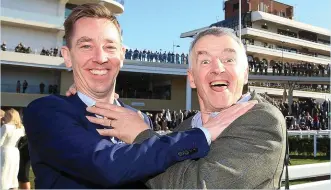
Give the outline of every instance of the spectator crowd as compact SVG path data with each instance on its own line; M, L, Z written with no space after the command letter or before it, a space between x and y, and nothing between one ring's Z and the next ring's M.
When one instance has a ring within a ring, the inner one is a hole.
M172 52L168 52L167 54L166 50L164 53L156 51L155 52L151 51L147 50L149 51L143 50L143 51L135 49L133 52L132 49L127 49L125 55L125 59L131 60L135 60L151 62L174 63L172 64L188 64L188 54L185 55L183 52L180 56L180 54Z
M294 86L294 90L306 91L315 92L326 93L330 93L330 85L309 84L308 84L295 84ZM277 88L284 89L284 84L278 83L260 82L249 82L249 86L254 86L272 88Z
M59 51L58 47L52 48L50 50L46 49L43 47L40 53L40 55L53 56L61 56L60 52ZM20 53L26 53L28 54L33 53L31 48L30 47L26 47L21 41L15 48L14 51ZM3 42L1 46L1 50L4 51L8 51L6 42ZM36 51L35 53L37 53Z
M283 114L286 120L287 129L292 130L329 130L330 112L330 101L326 99L323 103L319 103L312 99L308 99L304 101L294 101L291 106L292 114L289 113L289 107L288 103L284 102L276 102L274 106L278 107Z
M275 76L275 75L282 76L295 76L316 77L330 77L330 70L331 72L330 64L327 65L311 63L289 63L287 62L283 64L282 62L271 62L270 64L265 60L259 61L261 60L250 60L249 63L249 71L254 74L257 75L268 75L269 69L269 68L272 69L272 75Z
M19 79L16 84L16 93L21 93L21 86L22 88L22 93L26 93L28 88L28 83L25 79L22 85ZM58 87L59 86L55 84L55 85L50 84L48 87L48 94L58 94L59 92ZM39 88L40 94L44 94L45 93L45 89L46 85L42 82L39 84Z

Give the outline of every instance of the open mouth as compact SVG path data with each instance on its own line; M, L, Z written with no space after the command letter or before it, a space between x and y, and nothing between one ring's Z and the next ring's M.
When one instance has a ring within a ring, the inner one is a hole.
M229 84L227 81L214 81L210 83L210 87L214 90L218 92L224 91L224 90L228 88Z
M105 75L109 72L108 71L107 69L100 69L102 70L98 69L91 69L89 70L91 74L101 76Z

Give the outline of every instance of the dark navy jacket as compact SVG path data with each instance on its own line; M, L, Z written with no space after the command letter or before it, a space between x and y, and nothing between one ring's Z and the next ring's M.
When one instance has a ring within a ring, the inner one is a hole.
M72 188L76 189L91 188L111 188L131 184L135 187L140 188L134 184L139 181L143 180L153 175L163 172L170 166L177 162L189 159L194 159L204 157L209 150L209 145L203 132L199 129L194 129L184 132L174 133L168 136L155 136L145 140L140 144L113 144L108 137L103 137L98 134L96 129L104 127L92 123L87 120L85 116L91 114L86 111L86 106L77 95L69 97L51 95L36 100L29 104L24 113L24 124L28 138L32 167L36 177L35 182L37 188L48 189L52 188L61 189L67 189ZM151 126L150 119L144 114L146 123ZM134 109L123 104L122 106L130 109Z

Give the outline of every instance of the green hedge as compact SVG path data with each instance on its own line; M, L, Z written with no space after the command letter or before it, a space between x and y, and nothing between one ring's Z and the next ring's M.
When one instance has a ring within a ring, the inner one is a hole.
M306 137L300 138L300 136L290 136L289 139L289 148L290 154L294 154L301 155L309 156L313 155L313 136L310 136L310 138ZM330 138L326 137L322 137L324 138L317 138L317 153L321 155L330 156Z

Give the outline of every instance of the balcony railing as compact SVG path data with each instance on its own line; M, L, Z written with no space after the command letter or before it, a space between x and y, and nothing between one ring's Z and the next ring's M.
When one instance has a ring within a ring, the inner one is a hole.
M60 27L61 27L64 21L64 18L57 16L53 16L42 14L17 10L6 8L1 8L1 16L5 17L9 17L15 19L20 19L26 21L30 21L37 22L54 25Z

